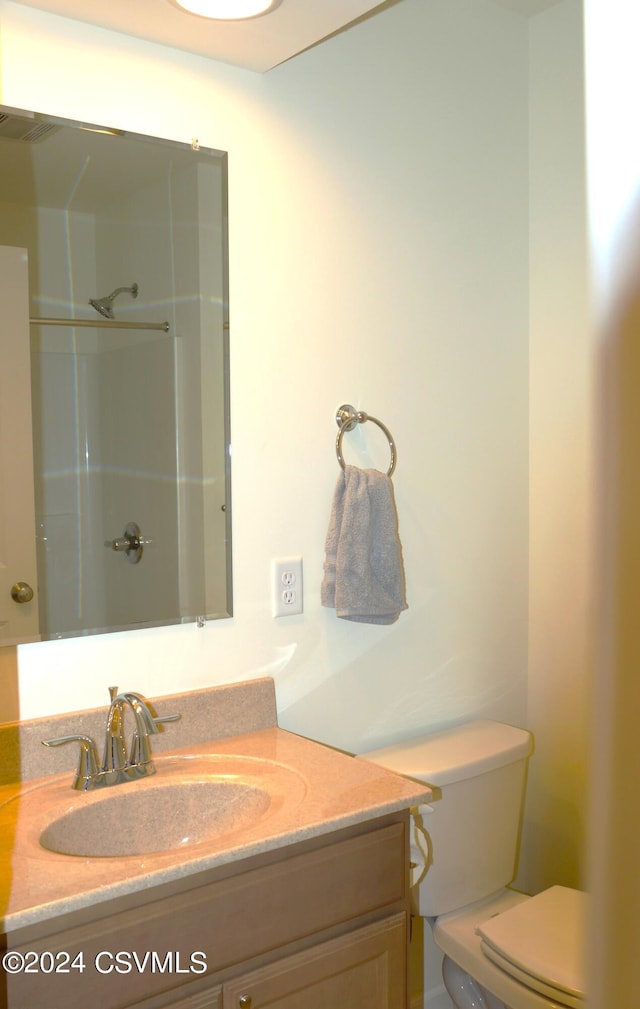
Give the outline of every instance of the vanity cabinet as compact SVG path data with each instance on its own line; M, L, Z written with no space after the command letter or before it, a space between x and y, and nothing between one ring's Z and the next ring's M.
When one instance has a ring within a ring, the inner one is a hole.
M5 936L6 948L24 953L82 952L84 972L5 975L7 1009L82 1009L97 1003L104 1009L324 1009L407 1009L408 918L409 908L408 813L403 812L369 821L141 891Z

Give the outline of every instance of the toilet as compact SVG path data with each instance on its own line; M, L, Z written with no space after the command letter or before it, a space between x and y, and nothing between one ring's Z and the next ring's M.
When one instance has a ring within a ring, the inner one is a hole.
M415 913L429 920L435 942L444 955L442 972L445 987L456 1009L582 1009L584 1002L582 943L587 897L583 892L557 885L533 897L508 889L515 872L528 759L532 751L532 734L520 728L490 720L478 720L358 755L432 787L434 801L412 810L412 899Z

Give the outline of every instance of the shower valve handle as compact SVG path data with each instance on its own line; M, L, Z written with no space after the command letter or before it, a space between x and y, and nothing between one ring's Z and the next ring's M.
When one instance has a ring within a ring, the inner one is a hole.
M130 563L137 563L141 560L143 552L144 544L140 528L135 522L129 522L126 526L123 535L113 540L109 540L105 541L105 546L116 552L125 552Z

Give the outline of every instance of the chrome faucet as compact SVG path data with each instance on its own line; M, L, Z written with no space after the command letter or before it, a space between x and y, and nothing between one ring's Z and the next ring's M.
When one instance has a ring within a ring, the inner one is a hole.
M118 693L118 687L109 687L111 701L108 713L103 760L99 762L96 744L90 737L83 735L70 735L42 741L45 746L57 746L72 742L80 743L80 759L73 787L78 790L86 790L119 784L152 775L155 771L149 736L159 733L159 724L178 720L181 716L174 714L159 717L152 714L149 704L140 694L132 692ZM132 711L135 727L128 752L125 737L125 714L127 707Z
M138 694L132 692L118 693L117 687L109 687L111 702L107 719L104 753L101 769L104 773L134 771L131 777L140 777L154 773L149 736L158 733L158 728L145 700ZM132 710L135 721L135 729L128 755L124 734L125 718L125 710L127 706Z

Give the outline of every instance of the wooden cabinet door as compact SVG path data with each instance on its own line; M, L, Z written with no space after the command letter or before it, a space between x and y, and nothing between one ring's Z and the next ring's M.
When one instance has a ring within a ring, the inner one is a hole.
M396 914L384 920L278 961L264 968L242 975L223 986L222 1009L407 1009L407 992L406 915Z
M146 1000L133 1006L132 1009L169 1009L222 1009L222 990L219 984L191 995L181 997L177 995L168 1001Z

